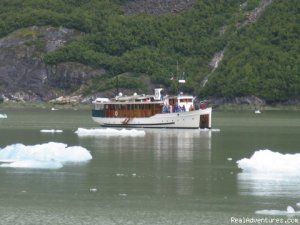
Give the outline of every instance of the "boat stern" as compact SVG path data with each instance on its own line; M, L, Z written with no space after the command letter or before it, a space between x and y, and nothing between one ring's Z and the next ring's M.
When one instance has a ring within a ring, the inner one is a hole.
M211 120L212 122L212 108L208 108L204 109L200 109L201 113L200 112L199 128L204 129L206 128L211 129L212 125Z

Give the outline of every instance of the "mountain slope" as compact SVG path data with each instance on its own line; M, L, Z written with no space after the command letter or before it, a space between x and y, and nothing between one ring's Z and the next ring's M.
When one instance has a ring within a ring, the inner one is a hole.
M132 0L69 0L65 1L53 0L48 1L44 0L2 0L0 4L0 43L11 37L12 32L19 29L33 26L53 28L65 27L81 34L70 37L51 52L46 49L47 35L33 40L36 46L28 57L42 68L41 72L20 73L13 70L14 66L4 62L0 66L0 93L6 93L11 82L7 77L14 76L20 83L12 92L22 91L40 96L41 89L47 92L56 86L56 94L44 93L45 99L63 93L79 93L87 95L114 89L117 75L121 87L133 91L151 92L152 83L156 86L162 85L171 91L175 91L177 84L169 78L185 76L188 82L181 90L197 93L203 97L212 96L229 97L255 95L270 101L279 101L299 96L299 40L299 25L298 4L297 0L284 1L276 0L228 0L178 0L174 1ZM5 58L4 52L10 52L11 61L30 67L25 58L20 60L17 47L3 51L4 45L0 45L0 57ZM40 81L34 84L43 88L27 86L31 74L42 74L46 71L55 71L55 76L38 76ZM265 2L272 3L263 8L254 9ZM177 61L180 69L177 74ZM26 42L27 47L31 43Z
M275 1L269 6L261 17L254 23L239 29L235 35L229 41L228 47L220 66L214 73L203 91L204 95L233 97L238 96L256 95L270 102L279 101L284 101L290 98L294 98L300 95L300 31L300 13L299 15L300 6L299 2L295 0L289 1Z

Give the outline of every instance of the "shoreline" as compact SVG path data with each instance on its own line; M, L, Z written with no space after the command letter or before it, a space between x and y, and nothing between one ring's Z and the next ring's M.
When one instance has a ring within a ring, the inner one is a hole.
M88 110L92 108L92 104L90 103L76 103L60 104L56 104L45 102L3 102L5 103L0 103L0 111L6 110L23 109L39 109L58 110Z
M0 104L0 111L6 110L17 109L42 109L57 110L55 109L64 110L92 110L92 103L73 103L59 104L55 104L47 102L4 102ZM218 111L253 111L257 110L264 111L300 111L300 105L296 104L288 104L264 105L242 104L234 104L226 104L212 105L208 104L208 106L213 108L213 110Z
M269 105L258 105L260 106L254 105L236 104L226 104L222 105L217 105L213 106L212 105L213 109L220 111L253 111L257 110L264 111L300 111L300 105L287 105L283 104Z

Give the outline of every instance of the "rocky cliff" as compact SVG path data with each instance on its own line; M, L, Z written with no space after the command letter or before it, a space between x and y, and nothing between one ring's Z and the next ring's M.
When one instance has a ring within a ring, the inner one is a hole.
M81 64L69 62L60 64L53 66L49 66L45 64L43 58L46 53L63 46L68 41L82 35L80 32L71 29L48 27L38 27L34 26L16 31L5 37L0 40L0 96L10 99L19 100L46 101L58 97L58 96L72 93L85 83L87 79L104 74L104 70L97 70Z

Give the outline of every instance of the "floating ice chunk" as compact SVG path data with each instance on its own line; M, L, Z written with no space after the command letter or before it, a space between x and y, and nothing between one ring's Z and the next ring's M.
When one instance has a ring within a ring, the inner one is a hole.
M0 119L1 119L4 118L2 119L7 118L7 115L5 114L0 114Z
M28 146L21 144L15 144L7 146L0 150L0 162L6 162L0 166L3 167L28 168L38 168L47 169L45 168L54 169L61 168L64 163L71 162L83 162L92 159L90 152L84 148L79 146L75 146L69 147L66 144L53 142L49 142L49 143L33 145L32 146L28 145Z
M232 161L232 158L230 157L227 158L228 161Z
M295 214L295 211L293 207L291 206L287 206L287 213L293 214L294 212Z
M288 205L286 210L258 210L255 212L256 214L265 215L271 215L275 216L273 215L279 216L295 214L299 215L300 213L300 211L295 211L293 207L289 206Z
M63 165L61 162L55 161L46 161L28 160L19 160L21 161L17 161L9 163L4 163L0 165L0 167L4 167L19 168L30 168L47 169L58 169L63 167Z
M92 192L97 192L97 188L90 188L89 191Z
M300 208L300 202L299 202L295 204L297 205L296 206Z
M273 152L270 150L259 150L252 155L250 159L246 158L237 161L238 167L244 171L242 172L259 173L283 173L291 175L299 175L300 165L300 153L294 154L282 154L277 152Z
M119 193L119 196L124 197L128 196L127 195L126 193Z
M210 128L212 129L206 128L200 128L199 130L204 132L208 131L215 132L219 132L222 131L218 128Z
M214 129L210 129L214 132L220 132L222 130L218 128L212 128Z
M265 215L271 215L275 216L274 215L278 216L287 215L287 212L283 210L270 210L264 209L266 210L259 210L255 211L256 214Z
M75 132L77 135L82 137L85 136L132 136L130 137L139 136L145 136L145 134L146 134L144 130L128 129L121 129L121 130L109 128L104 129L98 128L99 129L93 128L91 129L79 128Z
M63 132L63 130L55 129L44 129L40 130L40 132L45 133L59 133Z

